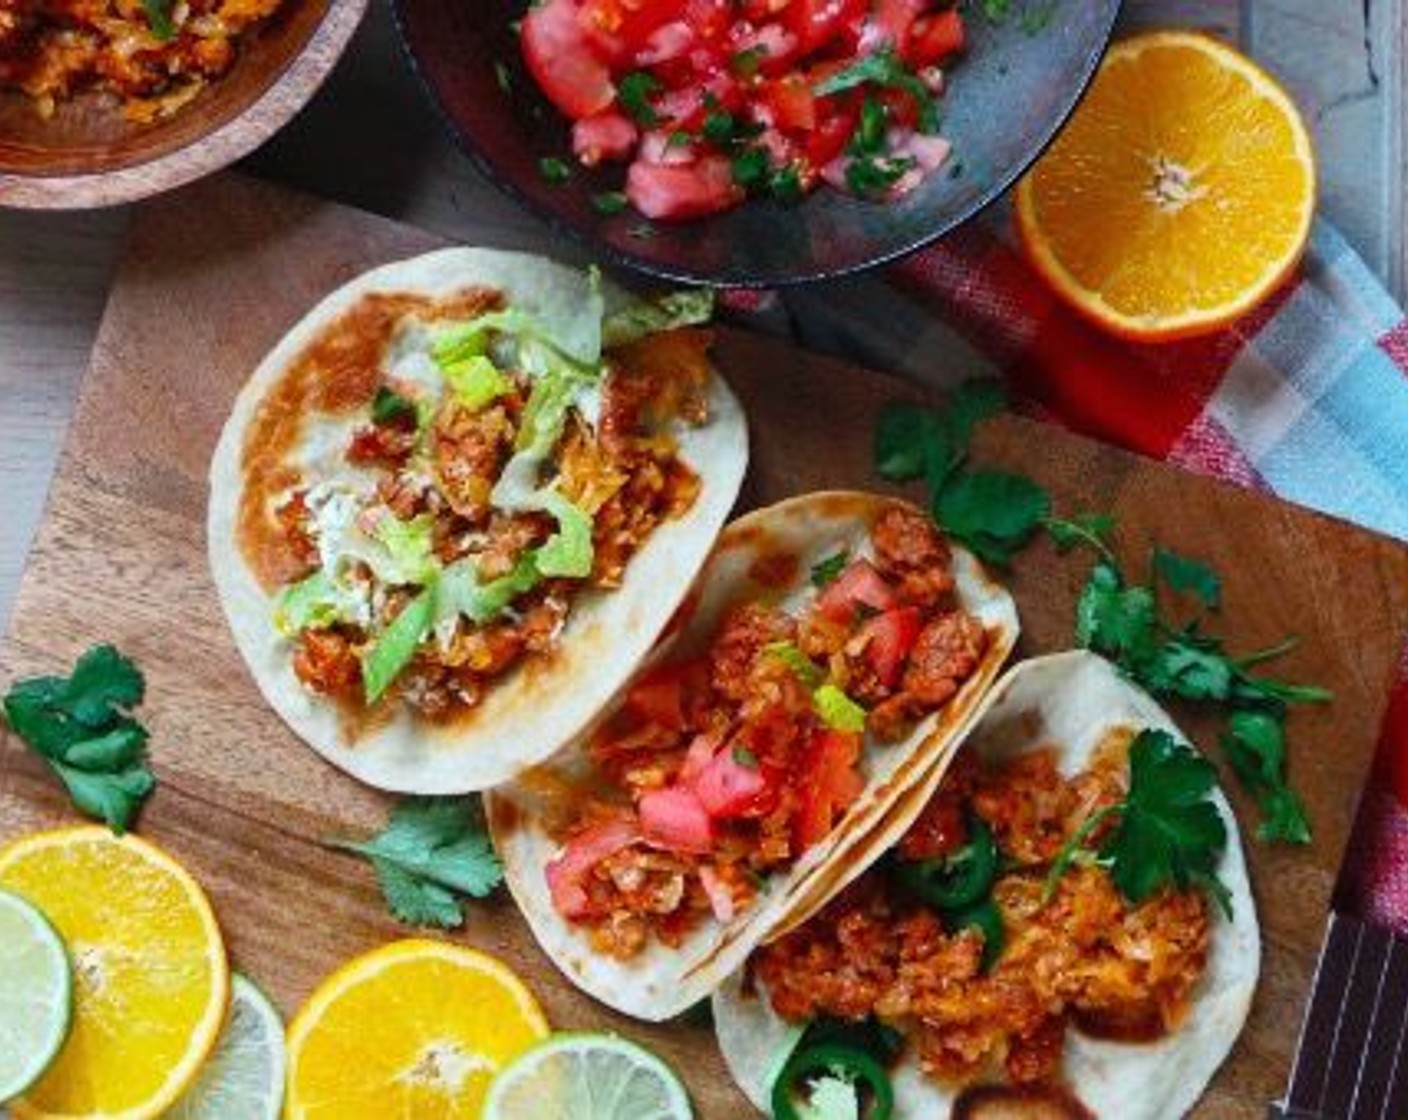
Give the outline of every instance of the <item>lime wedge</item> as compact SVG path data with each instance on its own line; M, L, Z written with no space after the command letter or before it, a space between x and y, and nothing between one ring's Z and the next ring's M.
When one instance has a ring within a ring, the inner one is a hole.
M60 1051L70 1030L72 1005L72 978L67 952L57 932L41 912L19 896L0 890L0 1104L21 1094L41 1076Z
M286 1065L284 1027L278 1012L265 994L243 975L232 975L230 1011L211 1058L190 1088L164 1116L164 1120L278 1120L283 1105Z
M494 1078L485 1106L482 1120L521 1120L526 1116L539 1120L693 1120L693 1110L682 1082L661 1059L639 1045L612 1034L559 1033L526 1051Z

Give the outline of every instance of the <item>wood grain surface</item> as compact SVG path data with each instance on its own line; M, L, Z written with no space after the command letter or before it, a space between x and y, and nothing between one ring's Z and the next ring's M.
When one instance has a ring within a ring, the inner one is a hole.
M191 866L213 896L236 965L260 980L288 1014L345 957L406 933L387 915L367 866L318 846L318 838L378 828L391 801L325 765L265 708L226 631L207 571L203 534L207 462L233 395L260 357L315 299L367 267L437 245L430 234L226 175L173 194L138 217L99 335L91 369L0 659L0 680L60 669L95 641L114 641L146 669L150 692L141 716L152 730L154 765L162 784L141 819L140 830ZM1046 426L1006 417L983 431L976 457L1025 471L1049 486L1059 511L1113 510L1121 518L1121 550L1137 563L1153 539L1212 561L1225 575L1222 627L1239 649L1256 648L1296 631L1305 641L1279 668L1335 689L1334 705L1292 717L1293 774L1314 819L1317 843L1304 851L1248 846L1265 941L1262 979L1249 1027L1199 1110L1203 1117L1256 1117L1282 1088L1332 885L1379 726L1389 677L1408 618L1408 549L1364 531L1088 442ZM752 504L820 486L873 484L868 445L873 416L883 401L915 393L897 382L756 336L722 332L717 359L750 411L754 460L742 502ZM472 906L462 940L497 954L528 978L557 1027L613 1027L660 1050L686 1076L704 1118L745 1115L704 1026L631 1024L576 993L539 953L506 897ZM1089 563L1037 545L1021 557L1010 580L1024 619L1023 653L1047 652L1069 644L1073 603ZM0 738L0 838L74 817L42 765L12 739ZM1196 742L1212 747L1211 722L1179 711ZM1248 805L1233 793L1241 819L1249 825Z

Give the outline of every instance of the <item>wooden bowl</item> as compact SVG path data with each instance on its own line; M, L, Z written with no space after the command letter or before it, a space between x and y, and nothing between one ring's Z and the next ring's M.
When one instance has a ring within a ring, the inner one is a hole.
M30 97L17 92L0 93L0 206L34 209L78 209L124 203L168 190L216 170L245 155L283 126L306 102L335 65L365 11L367 0L287 0L274 17L241 40L238 59L226 75L205 87L191 102L169 117L145 125L128 122L115 102L98 94L86 94L60 104L49 119L40 118Z

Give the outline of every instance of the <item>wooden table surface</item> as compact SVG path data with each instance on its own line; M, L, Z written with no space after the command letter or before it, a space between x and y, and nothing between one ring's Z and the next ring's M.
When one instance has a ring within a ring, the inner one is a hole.
M1314 124L1321 164L1323 209L1401 299L1408 270L1408 119L1403 111L1408 82L1408 0L1241 0L1126 0L1125 28L1159 25L1198 25L1239 41L1285 79ZM443 137L438 121L398 53L386 0L374 0L367 20L330 83L296 121L252 161L255 169L299 186L470 242L571 252L550 242L545 230L483 182ZM0 493L7 499L0 527L0 632L4 628L87 359L129 212L121 209L84 214L0 212ZM886 298L873 281L848 281L844 288L789 297L806 341L846 349L847 331L826 320L827 302ZM965 347L954 347L951 367L978 367L982 360ZM950 367L945 379L965 371Z

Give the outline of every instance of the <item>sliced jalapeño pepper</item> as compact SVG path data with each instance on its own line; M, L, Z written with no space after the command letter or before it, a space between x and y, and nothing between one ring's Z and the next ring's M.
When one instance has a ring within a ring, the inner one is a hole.
M839 1043L825 1043L799 1048L788 1060L774 1083L771 1098L773 1120L801 1120L796 1101L806 1098L806 1083L813 1078L832 1076L841 1078L869 1091L871 1105L866 1120L890 1120L894 1105L894 1093L888 1074L876 1060L862 1050Z
M979 902L990 892L997 873L998 852L991 830L981 818L972 817L969 824L970 840L963 847L940 858L899 862L896 873L902 885L921 901L944 912L962 910Z
M982 970L988 972L1002 952L1005 942L1005 934L1001 913L990 897L968 908L946 912L944 916L945 924L950 933L957 933L968 928L976 928L983 936Z

